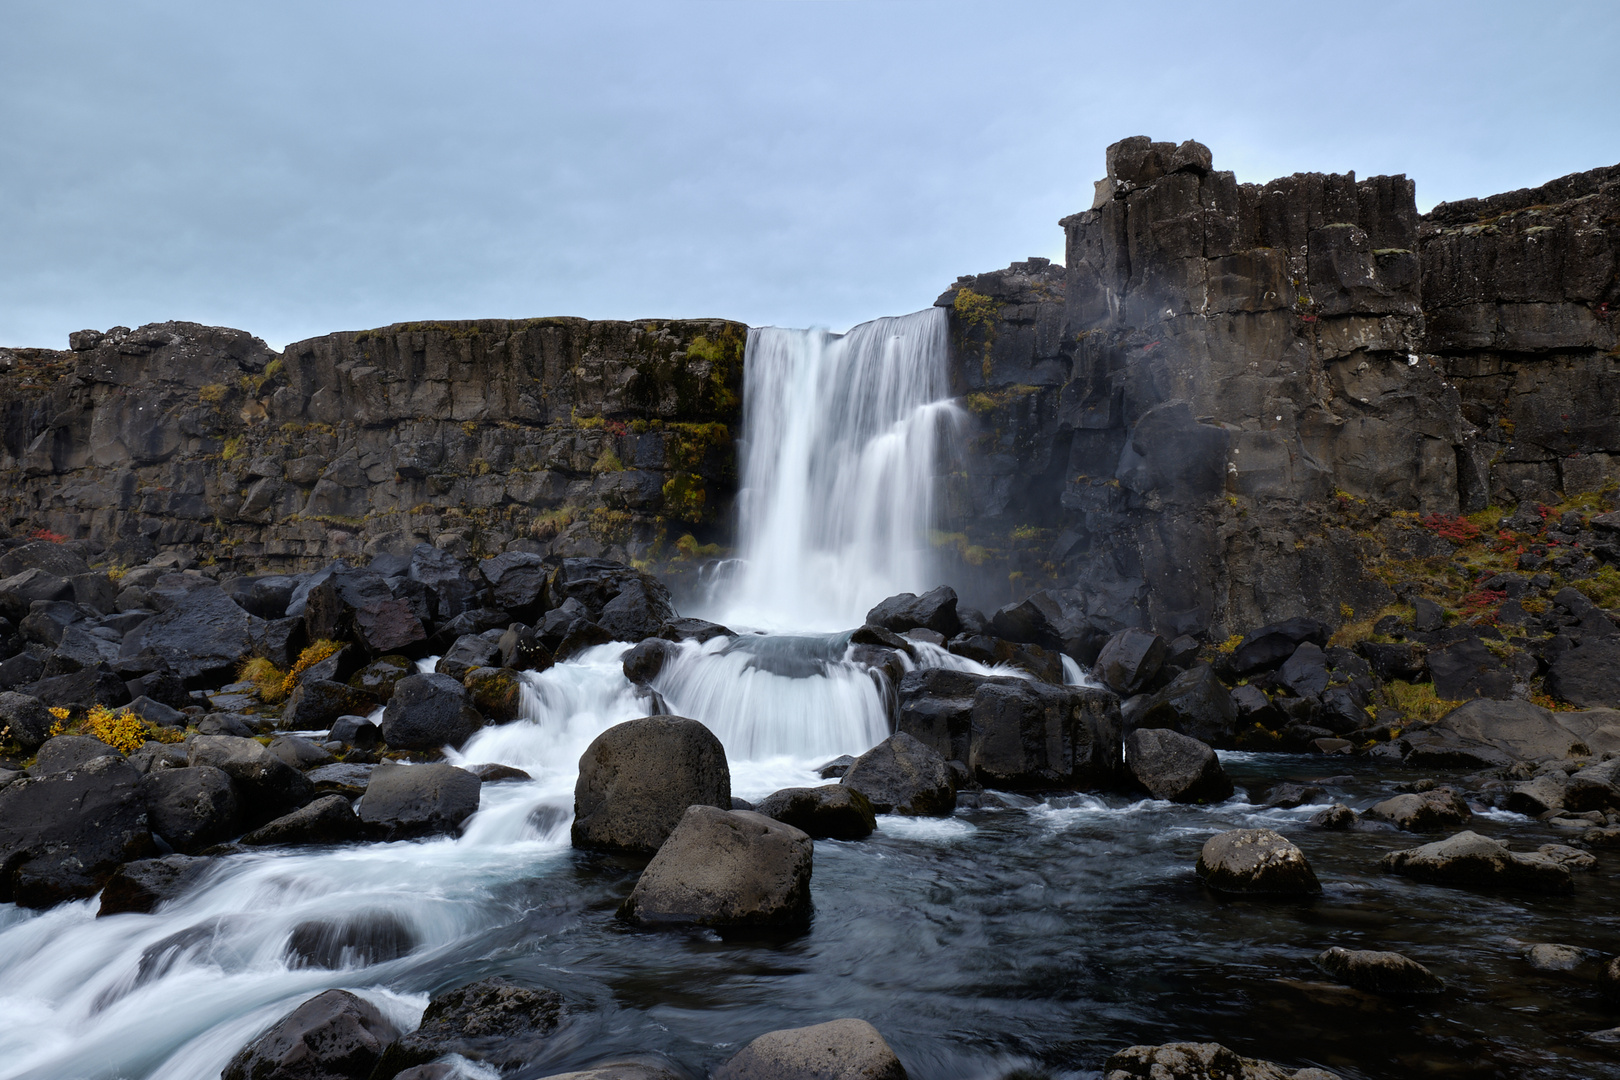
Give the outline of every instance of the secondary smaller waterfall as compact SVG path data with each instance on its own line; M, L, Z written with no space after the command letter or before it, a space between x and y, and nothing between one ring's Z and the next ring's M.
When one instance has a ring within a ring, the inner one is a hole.
M819 330L751 329L746 354L745 431L738 539L740 563L725 588L717 614L728 623L775 629L836 631L860 624L871 604L900 591L924 591L936 584L928 538L941 436L953 432L961 412L949 401L945 365L948 321L942 308L863 323L841 336Z

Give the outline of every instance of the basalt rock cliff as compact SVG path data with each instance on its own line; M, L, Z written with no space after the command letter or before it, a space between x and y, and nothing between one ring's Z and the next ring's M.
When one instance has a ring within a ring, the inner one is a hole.
M979 567L986 606L1046 583L1077 589L1102 626L1146 625L1165 633L1226 634L1303 614L1336 624L1396 599L1380 559L1450 556L1444 525L1467 513L1612 494L1620 472L1620 212L1620 165L1566 177L1536 189L1417 210L1408 178L1300 174L1253 186L1214 169L1206 147L1136 138L1110 146L1093 208L1066 218L1067 267L1036 259L959 281L936 302L952 312L955 384L978 427L949 478L944 545L961 554L960 577Z
M1136 138L1112 145L1092 209L1065 218L1066 268L1037 259L960 280L939 299L952 318L952 384L976 422L943 471L945 522L934 538L966 600L988 609L1042 587L1063 587L1093 615L1099 636L1128 625L1216 640L1258 624L1303 614L1336 624L1383 610L1403 588L1382 560L1453 558L1459 515L1588 500L1607 510L1620 473L1620 278L1620 165L1566 177L1536 189L1443 205L1419 216L1408 178L1301 174L1254 186L1214 169L1208 148ZM746 327L722 320L619 322L542 319L406 324L308 339L277 354L245 332L175 322L72 335L70 350L0 349L0 528L84 540L114 566L175 548L233 572L310 568L327 560L431 543L485 556L508 548L645 561L679 577L729 542Z
M739 413L745 326L721 320L600 322L561 318L404 324L295 342L278 355L245 332L177 322L72 335L71 351L1 351L0 505L14 534L42 531L104 545L111 562L130 564L169 548L240 570L305 569L334 558L408 549L419 541L487 556L515 544L567 555L637 559L679 545L690 549L728 521L736 480L732 443Z

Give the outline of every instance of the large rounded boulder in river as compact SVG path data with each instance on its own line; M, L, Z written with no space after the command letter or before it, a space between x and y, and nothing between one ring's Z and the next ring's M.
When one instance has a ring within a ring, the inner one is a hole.
M1235 790L1213 749L1198 740L1168 729L1149 728L1134 731L1125 739L1125 764L1137 782L1155 798L1182 803L1218 803L1230 797Z
M1219 892L1251 895L1302 896L1320 893L1321 887L1302 851L1281 835L1269 829L1241 829L1224 832L1210 838L1202 848L1195 871L1207 887Z
M1427 883L1446 886L1504 888L1557 894L1573 892L1573 884L1569 868L1542 853L1516 853L1498 841L1470 831L1463 831L1445 839L1410 849L1388 852L1381 863L1386 870Z
M579 848L642 854L656 853L691 806L731 807L730 771L723 746L710 730L696 720L662 714L629 721L611 727L596 738L582 756L576 785L572 844Z
M696 925L714 928L759 928L799 926L809 920L813 842L804 832L755 812L722 810L712 806L689 806L680 822L647 867L620 911L621 918L643 925Z
M906 1080L907 1073L896 1055L876 1029L864 1020L846 1018L806 1027L773 1031L757 1037L713 1074L713 1080Z
M904 732L898 732L856 759L840 781L865 795L877 813L891 813L912 816L949 816L955 809L956 788L953 776L943 757L914 737Z
M303 1003L243 1049L230 1062L221 1075L222 1080L361 1080L371 1075L385 1047L398 1037L400 1031L369 1002L345 990L330 989Z

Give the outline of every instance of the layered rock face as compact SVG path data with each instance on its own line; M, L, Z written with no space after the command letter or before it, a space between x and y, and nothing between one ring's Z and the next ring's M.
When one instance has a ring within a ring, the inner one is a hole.
M1373 611L1394 598L1366 569L1371 526L1391 514L1450 514L1599 489L1620 475L1620 354L1610 308L1620 304L1620 166L1575 175L1537 189L1416 211L1413 183L1404 177L1300 174L1253 186L1212 168L1208 149L1133 138L1111 146L1093 209L1065 218L1067 269L1036 259L958 282L937 301L953 314L953 382L979 423L948 485L948 540L962 552L964 581L980 566L981 605L1018 595L1042 581L1080 589L1087 610L1118 626L1149 625L1163 632L1226 634L1275 619L1308 614L1337 625L1344 607Z
M738 419L746 327L721 320L622 322L541 319L405 324L296 342L279 355L245 332L177 322L72 335L71 351L0 350L0 507L7 525L100 541L119 562L137 562L166 547L255 568L305 568L334 557L405 548L420 540L491 555L520 537L558 554L640 557L691 532L703 538L726 519L736 481L732 444Z

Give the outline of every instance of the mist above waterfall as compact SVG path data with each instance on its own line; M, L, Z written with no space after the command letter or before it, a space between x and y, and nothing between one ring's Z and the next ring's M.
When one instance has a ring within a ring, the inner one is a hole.
M737 561L721 584L715 612L728 623L768 629L837 630L859 625L872 604L901 591L921 592L935 585L935 558L928 543L939 454L960 426L962 412L947 399L947 316L943 309L932 308L909 315L877 319L837 336L824 330L752 329L747 344Z

